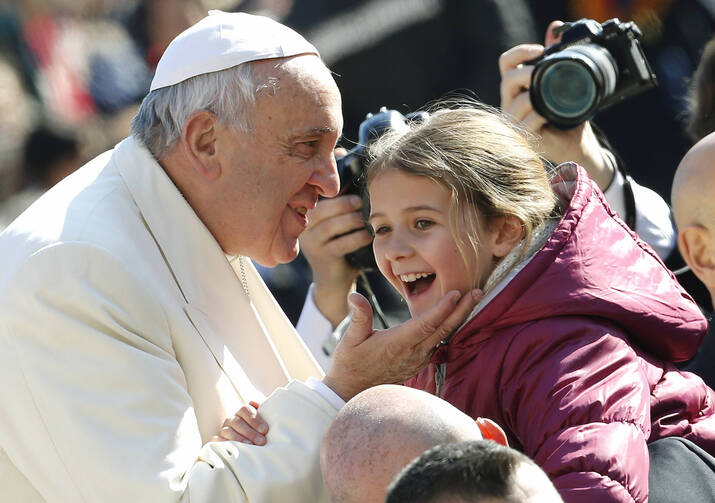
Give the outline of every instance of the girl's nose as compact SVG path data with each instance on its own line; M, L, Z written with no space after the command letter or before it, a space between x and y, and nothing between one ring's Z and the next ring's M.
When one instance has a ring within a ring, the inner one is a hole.
M408 239L406 239L400 232L395 232L385 245L385 256L389 261L394 261L410 257L414 254L414 248Z

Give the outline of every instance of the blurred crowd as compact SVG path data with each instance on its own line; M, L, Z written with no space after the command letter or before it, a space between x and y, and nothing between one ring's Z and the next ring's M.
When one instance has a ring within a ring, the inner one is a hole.
M99 153L110 148L128 134L129 123L148 87L156 63L170 39L213 9L259 13L273 17L302 33L316 46L335 75L342 94L345 126L342 144L349 149L357 142L357 129L367 113L385 106L410 113L453 91L466 92L491 105L499 105L498 55L519 43L542 42L547 23L552 19L573 20L586 17L602 21L613 17L636 21L643 32L643 48L658 78L658 87L600 114L595 119L638 182L655 190L668 202L674 169L692 143L686 132L688 83L715 25L715 2L708 0L553 1L519 0L119 0L23 0L0 5L0 229L9 223L43 191ZM310 281L310 268L301 256L293 264L261 271L291 320L296 322Z

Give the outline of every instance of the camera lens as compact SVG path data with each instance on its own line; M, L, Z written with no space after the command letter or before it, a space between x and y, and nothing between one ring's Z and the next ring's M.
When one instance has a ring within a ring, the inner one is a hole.
M577 60L562 60L551 65L544 71L541 81L541 93L545 107L558 116L566 118L575 118L588 112L593 106L597 96L596 84L590 72Z
M616 64L609 52L603 47L593 44L574 44L561 51L552 54L537 62L533 73L530 91L532 103L536 111L548 119L551 124L562 129L566 129L579 125L594 115L603 99L611 95L615 89L618 73Z

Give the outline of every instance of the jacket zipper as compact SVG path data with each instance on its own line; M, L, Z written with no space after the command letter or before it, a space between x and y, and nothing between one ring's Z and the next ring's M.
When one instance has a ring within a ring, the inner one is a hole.
M437 365L435 373L435 394L438 398L442 398L441 397L442 388L444 384L446 375L446 368L447 364L445 362Z

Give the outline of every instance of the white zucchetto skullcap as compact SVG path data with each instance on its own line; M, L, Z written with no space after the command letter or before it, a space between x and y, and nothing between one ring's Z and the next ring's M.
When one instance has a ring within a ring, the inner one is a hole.
M294 30L269 18L245 13L231 13L215 10L211 10L209 15L174 38L165 51L158 64L149 91L173 85L197 75L223 70L249 61L287 57L302 54L319 54L315 47Z

